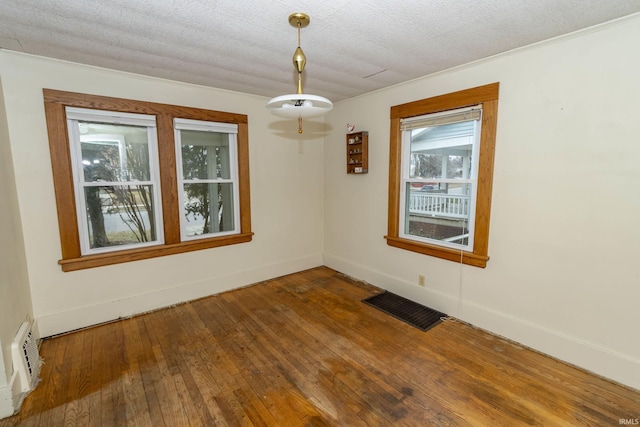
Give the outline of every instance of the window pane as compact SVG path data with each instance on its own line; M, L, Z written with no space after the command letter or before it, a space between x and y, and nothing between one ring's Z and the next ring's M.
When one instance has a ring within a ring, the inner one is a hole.
M194 179L230 179L229 134L227 133L208 132L188 130L180 130L182 155L183 177L185 180Z
M82 121L78 123L80 134L82 162L85 182L105 181L110 182L119 182L136 180L145 181L150 181L149 150L147 132L147 128L142 126L118 125Z
M409 178L438 179L466 178L470 177L471 155L474 141L475 121L463 122L411 130L410 157Z
M131 185L129 186L97 186L85 187L85 199L87 211L87 224L91 249L105 247L109 247L157 241L154 214L154 204L152 186L148 185L141 186Z
M198 235L230 231L234 231L233 190L233 183L199 183L197 184L184 184L184 192L186 224L186 235L190 237Z
M406 192L408 196L406 199L404 233L424 239L431 239L448 242L452 244L467 245L469 228L471 184L443 183L432 189L423 187L417 188L411 183L407 183Z

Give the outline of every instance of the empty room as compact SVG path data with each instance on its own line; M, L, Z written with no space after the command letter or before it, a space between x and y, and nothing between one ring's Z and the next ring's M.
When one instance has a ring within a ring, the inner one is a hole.
M0 3L0 426L514 426L640 425L640 283L634 261L640 258L640 194L636 185L640 159L639 80L640 4L634 0L478 1L337 1L333 2L179 1L6 0Z

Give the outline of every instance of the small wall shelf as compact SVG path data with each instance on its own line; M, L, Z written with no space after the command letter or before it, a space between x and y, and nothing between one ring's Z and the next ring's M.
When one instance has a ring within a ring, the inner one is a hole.
M346 139L347 169L347 174L361 174L368 173L368 131L361 131L347 134Z

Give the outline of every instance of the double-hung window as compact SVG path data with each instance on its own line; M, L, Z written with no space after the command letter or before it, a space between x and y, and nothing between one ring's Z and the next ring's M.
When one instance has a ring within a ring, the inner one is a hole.
M181 235L183 240L195 239L217 235L226 235L238 232L239 222L237 171L237 125L233 124L207 122L175 118L175 131L178 184L180 189Z
M402 137L402 161L401 210L401 236L405 238L452 248L468 250L473 248L474 234L475 205L477 190L477 163L480 140L482 106L474 106L467 108L408 118L401 121Z
M58 262L64 271L72 271L252 241L250 209L248 122L247 115L211 110L43 89L60 235L62 258Z
M488 259L488 250L493 168L497 119L499 83L486 85L391 107L388 224L387 242L390 246L479 267L485 267Z
M94 254L118 250L162 244L164 240L163 235L160 186L158 167L156 122L154 116L66 107L66 112L73 177L76 189L75 194L82 255Z

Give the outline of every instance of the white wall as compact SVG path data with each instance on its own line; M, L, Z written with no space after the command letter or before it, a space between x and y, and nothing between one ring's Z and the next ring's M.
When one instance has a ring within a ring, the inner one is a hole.
M24 243L20 232L21 224L14 178L11 152L5 110L4 98L2 92L2 81L0 80L0 235L0 418L12 414L14 407L14 395L11 384L13 371L11 355L11 343L20 326L27 318L32 316L32 309L24 253Z
M0 74L3 84L9 135L11 145L34 315L42 337L208 295L319 265L322 261L323 233L323 173L322 124L314 125L308 122L302 138L296 132L298 123L284 122L267 113L265 98L97 68L0 50ZM149 101L247 114L249 121L252 227L255 234L253 242L99 268L63 273L57 263L61 256L42 92L44 88Z
M636 264L640 258L640 193L637 186L640 157L640 125L638 103L640 96L640 57L637 53L640 36L640 15L506 54L339 103L327 120L334 130L327 136L325 147L325 265L409 297L481 327L630 386L640 389L640 283ZM389 142L389 110L391 106L494 82L500 82L500 93L489 254L491 258L486 269L466 266L386 246ZM369 130L370 158L369 175L345 175L345 123L356 123L358 130ZM417 275L426 274L427 288L417 286Z
M640 320L640 288L633 263L640 257L640 198L635 184L640 156L640 122L635 118L640 97L639 60L635 41L640 39L640 16L410 82L337 104L324 125L306 124L303 138L266 112L264 98L67 63L0 50L0 69L18 201L8 204L15 226L16 265L0 271L19 277L8 301L20 301L28 309L25 279L29 282L35 317L44 336L210 294L321 264L326 265L422 302L494 332L633 387L640 388L640 336L636 330ZM41 88L48 88L238 112L249 116L252 210L254 241L250 243L63 274L56 262L61 257ZM501 83L489 264L486 269L468 267L386 246L389 115L390 106L497 81ZM345 127L348 122L370 132L370 172L366 175L345 175ZM427 288L417 287L417 274L427 275ZM2 184L12 181L3 164ZM0 325L0 342L5 343L5 322ZM24 238L24 257L20 256L20 230ZM2 132L0 142L6 146L6 132ZM0 224L2 234L10 229Z

